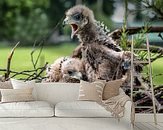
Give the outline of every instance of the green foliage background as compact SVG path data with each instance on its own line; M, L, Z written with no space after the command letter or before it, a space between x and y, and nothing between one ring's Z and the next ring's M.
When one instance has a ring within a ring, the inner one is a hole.
M18 41L25 45L31 45L37 40L41 38L50 32L58 23L59 22L61 23L65 15L65 11L69 8L75 5L76 1L77 0L1 0L0 3L0 24L1 22L0 31L0 41L6 41L10 43L13 43L13 41L17 42ZM114 6L113 8L114 1L112 0L108 2L108 1L104 0L104 2L102 6L102 10L99 15L97 9L96 11L97 5L97 0L91 1L93 0L86 0L82 2L89 7L93 7L94 11L98 13L96 16L97 19L102 20L110 27L112 27L112 23L109 19L109 17L113 12ZM56 30L60 32L58 33L63 33L64 30L62 28L60 23ZM109 5L109 8L105 5Z
M65 11L69 8L76 4L76 0L0 0L0 60L0 68L6 68L7 57L13 45L19 41L21 42L21 46L18 47L14 55L12 62L12 69L21 71L22 70L31 69L32 65L30 58L30 53L32 49L30 46L36 41L42 38L48 34L48 32L51 32L54 27L59 23L62 23L64 16ZM111 19L112 13L113 15L115 8L114 4L118 1L112 0L82 0L85 5L89 7L94 11L96 19L104 22L104 24L108 26L111 30L115 29L115 25ZM160 17L163 12L163 0L129 0L127 1L134 4L137 11L135 13L135 20L146 20L142 18L150 17L150 20L155 20L157 15L160 19ZM72 52L76 45L72 44L68 44L64 44L66 45L45 47L43 51L42 57L44 57L47 62L52 63L56 59L62 56L71 55ZM159 59L153 63L154 67L154 74L162 73L163 70L161 66L163 63L163 59ZM65 34L70 35L70 28L63 29L60 24L56 29L60 34ZM121 38L122 46L125 49L127 45L127 33L123 33ZM160 77L154 80L156 84L163 84L163 76L158 76ZM141 36L136 38L137 42L142 43L141 35L138 36ZM146 13L142 14L140 10L141 10L145 9ZM151 18L149 14L152 10L153 14ZM8 43L12 46L6 46L6 44L1 44L3 43ZM99 4L100 1L103 1L102 5ZM140 4L144 2L144 7ZM28 45L30 47L24 47L24 45ZM120 1L123 5L124 0Z

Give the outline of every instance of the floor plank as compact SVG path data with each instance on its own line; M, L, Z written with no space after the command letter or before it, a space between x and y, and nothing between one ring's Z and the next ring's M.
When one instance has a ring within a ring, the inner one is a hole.
M158 125L153 124L152 126L152 123L148 122L144 123L143 124L153 130L161 130L156 126Z
M156 126L155 123L151 122L150 125L151 125L159 129L159 130L163 130L163 126L159 125L162 123L158 123Z
M134 130L163 130L163 123L158 123L156 126L155 123L151 122L136 122L135 125Z
M141 123L140 122L136 122L135 124L137 128L139 128L141 130L151 130L149 128L145 126Z
M133 130L142 130L140 129L135 125Z
M153 114L136 114L135 117L135 121L138 122L154 122ZM157 122L162 122L163 124L163 113L161 114L157 114Z
M159 126L163 127L163 123L162 122L158 124L161 125Z

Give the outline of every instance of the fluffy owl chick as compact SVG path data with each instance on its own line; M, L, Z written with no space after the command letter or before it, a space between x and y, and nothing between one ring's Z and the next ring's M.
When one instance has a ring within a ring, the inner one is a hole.
M46 82L79 82L81 78L82 80L84 77L84 69L82 61L76 58L64 57L62 57L58 59L47 69L47 77Z
M72 30L71 37L72 38L76 35L77 35L81 43L85 45L87 44L98 43L98 44L107 46L107 47L112 49L116 51L121 51L122 49L117 45L115 43L111 38L107 35L109 31L108 30L106 26L104 26L103 22L102 24L98 21L95 20L94 15L92 11L93 10L91 10L85 6L81 5L77 5L69 9L66 13L66 17L63 22L63 25L69 24L70 25Z
M73 58L74 57L81 57L83 62L84 62L86 74L88 79L88 81L93 81L97 79L99 79L112 80L117 74L118 78L121 78L123 73L124 72L122 66L121 68L121 64L124 60L126 58L130 57L130 52L125 52L112 40L113 39L107 36L108 32L105 26L94 19L94 15L92 11L88 8L85 6L81 5L77 5L69 9L66 13L66 17L64 20L63 24L65 25L67 24L71 26L72 30L71 37L75 36L76 35L78 37L81 44L74 52Z

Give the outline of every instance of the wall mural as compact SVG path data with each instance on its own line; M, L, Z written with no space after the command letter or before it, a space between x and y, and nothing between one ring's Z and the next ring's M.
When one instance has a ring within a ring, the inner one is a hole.
M93 12L88 8L84 6L76 6L66 11L66 17L63 22L63 25L70 25L72 30L71 35L71 39L75 35L78 37L80 44L74 51L72 57L63 57L56 60L47 70L47 77L46 82L69 82L78 83L81 79L87 81L92 82L98 79L104 80L108 81L121 78L125 75L129 78L125 80L127 81L122 85L128 95L130 95L130 67L131 53L130 51L126 51L120 47L118 39L115 39L114 36L117 32L110 33L105 25L94 19ZM150 83L147 78L141 76L142 68L148 64L137 64L134 68L138 75L134 77L135 82L135 86L139 86L141 88L134 88L142 90L146 89L144 93L139 92L135 95L134 99L136 105L150 106L152 105L151 98L151 93L147 93L150 88ZM161 104L162 104L161 100L163 92L161 91L162 87L157 87L155 90L157 111L161 113ZM136 112L152 112L152 109L147 108L143 109L136 109ZM144 59L147 55L146 53L143 58L138 56L133 57L138 60ZM150 58L153 62L157 56L154 56Z
M41 41L39 47L41 48L37 58L34 60L35 49L31 53L31 59L34 69L20 72L10 71L10 63L13 55L16 48L19 43L12 49L11 53L8 58L7 69L0 69L5 72L5 73L1 80L7 80L21 74L23 75L27 75L27 78L23 79L26 81L35 79L40 82L63 82L78 83L82 80L92 82L98 79L109 81L122 78L123 76L127 77L125 82L123 83L122 87L129 96L130 94L130 81L131 53L130 49L131 45L131 41L126 39L126 47L120 45L120 42L126 34L130 35L138 33L142 35L146 34L149 30L148 25L140 28L124 28L110 32L105 25L101 22L95 20L94 16L93 11L85 6L78 5L71 8L66 12L66 16L63 22L63 26L70 25L71 27L71 38L77 35L80 45L72 52L72 56L62 57L56 60L48 68L47 63L42 67L38 68L36 66L44 45ZM147 66L147 63L140 63L134 66L134 71L138 74L134 78L134 84L139 87L133 89L140 90L145 90L144 94L141 91L134 96L134 100L137 105L141 105L150 106L152 105L151 97L151 93L147 93L147 90L150 89L150 84L147 71L145 76L140 73L144 72L143 68ZM163 112L162 107L163 90L163 86L155 86L154 93L155 91L155 97L157 112ZM152 53L151 60L152 62L159 58L163 56L163 49L158 47L150 46L150 50ZM141 51L137 51L134 55L134 59L139 60L147 58L147 52ZM152 109L141 109L136 109L136 112L152 112ZM147 47L143 44L139 44L135 39L135 47L139 47L143 48ZM154 31L156 27L150 27L150 31ZM43 76L44 71L46 71L46 76ZM33 47L33 48L37 47L35 43Z

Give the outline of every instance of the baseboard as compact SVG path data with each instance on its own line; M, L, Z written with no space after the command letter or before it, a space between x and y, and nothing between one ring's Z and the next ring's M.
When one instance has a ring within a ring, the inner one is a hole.
M154 122L154 114L136 114L135 117L135 122ZM158 113L160 114L156 114L157 120L157 122L163 122L163 113Z

